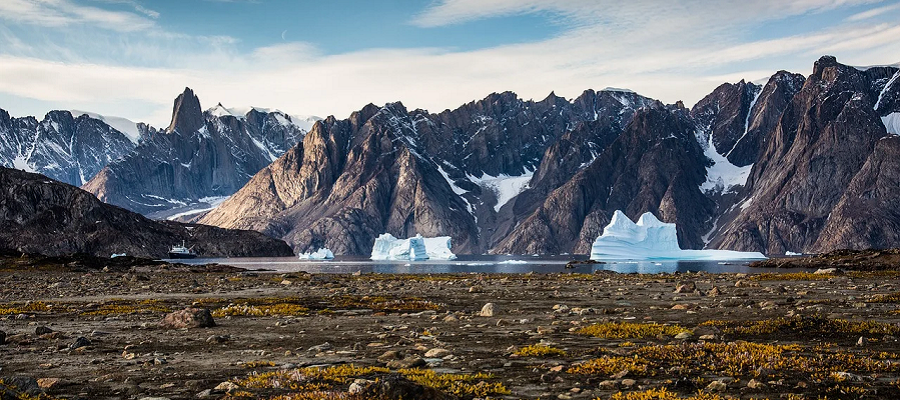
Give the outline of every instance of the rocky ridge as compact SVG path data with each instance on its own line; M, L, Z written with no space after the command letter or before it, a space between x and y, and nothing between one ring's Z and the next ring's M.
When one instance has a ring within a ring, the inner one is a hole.
M407 109L397 102L381 107L370 105L343 121L330 117L315 126L305 140L259 174L227 202L201 219L205 223L231 228L254 229L285 239L299 252L326 246L340 254L367 254L376 235L385 232L398 236L451 235L458 253L550 254L584 252L615 210L620 209L633 218L647 211L679 226L679 242L683 248L721 248L778 254L827 250L839 247L886 247L900 245L895 226L895 142L883 119L898 111L897 91L897 67L853 68L826 56L818 61L810 77L779 70L762 87L745 81L720 86L689 110L680 104L667 105L624 90L587 91L571 101L552 95L540 101L523 101L508 91L437 114Z
M199 98L187 87L175 100L172 119L168 128L161 131L143 124L144 139L132 152L106 166L82 187L105 202L116 205L156 218L164 218L181 213L190 213L193 209L207 207L219 198L227 197L239 189L257 172L272 162L299 141L305 133L308 122L299 120L282 112L252 108L243 115L230 113L220 104L213 109L202 111Z
M131 256L157 258L165 258L171 245L185 241L201 255L209 257L257 256L288 256L293 253L284 242L270 238L258 232L230 230L203 225L151 220L133 212L101 202L91 194L73 186L52 180L42 175L0 167L0 250L40 254L52 256L79 253L108 257L114 253L125 253Z

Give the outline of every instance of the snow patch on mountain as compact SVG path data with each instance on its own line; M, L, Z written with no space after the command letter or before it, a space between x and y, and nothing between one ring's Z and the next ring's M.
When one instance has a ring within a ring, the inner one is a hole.
M534 175L534 171L530 170L526 170L524 174L517 176L511 176L503 174L497 176L493 176L485 174L478 178L468 174L468 179L474 183L482 187L493 191L497 197L497 203L494 207L495 212L499 212L503 205L504 205L523 191L528 188L528 185Z
M72 115L76 118L82 115L87 115L88 117L100 120L106 123L106 124L122 133L135 144L138 144L140 137L140 132L137 126L137 123L125 118L112 116L107 116L87 111L71 110Z
M729 193L734 187L745 185L753 165L752 164L742 167L735 166L724 156L718 153L711 134L706 144L704 153L706 157L713 161L713 165L707 168L707 180L699 188L705 192L714 192Z
M231 116L242 120L246 119L246 115L253 111L268 114L273 114L280 125L287 126L291 125L308 132L317 121L322 120L320 117L308 115L291 115L277 109L258 107L253 106L245 107L225 107L220 103L215 107L206 110L212 115L218 117Z
M889 134L896 135L900 136L900 112L896 112L887 115L881 118L882 121L886 129Z
M17 169L32 173L38 173L27 161L24 155L19 155L14 158L12 163L14 168Z

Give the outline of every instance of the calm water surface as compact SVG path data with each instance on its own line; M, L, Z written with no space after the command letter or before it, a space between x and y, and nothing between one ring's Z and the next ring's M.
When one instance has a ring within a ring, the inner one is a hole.
M295 257L265 258L201 258L190 260L167 260L192 264L220 263L253 270L268 270L276 272L345 273L357 272L395 274L490 273L559 273L563 272L590 273L600 270L607 270L622 273L664 273L699 271L714 273L750 273L773 272L777 270L750 268L748 261L675 261L671 260L651 261L609 261L604 264L579 265L572 269L565 269L566 263L573 260L586 260L587 256L508 256L486 255L462 255L456 260L401 261L372 261L365 257L341 256L329 261L307 260L300 260ZM785 269L780 269L776 272L792 272Z

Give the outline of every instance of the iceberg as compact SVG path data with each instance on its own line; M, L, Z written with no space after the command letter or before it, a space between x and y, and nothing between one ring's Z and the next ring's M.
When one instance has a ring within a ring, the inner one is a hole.
M447 236L438 236L440 237L427 238L423 238L427 255L431 259L450 260L454 260L457 258L455 254L451 252L451 237Z
M676 224L662 222L651 213L645 213L638 219L637 223L633 222L621 211L617 210L609 224L604 228L604 232L593 243L591 253L591 259L598 260L621 259L634 260L658 260L662 259L677 260L740 260L767 259L762 253L754 252L743 252L724 250L682 250L678 244Z
M398 239L392 235L385 233L376 238L371 255L371 260L409 260L413 261L433 259L450 260L456 259L456 255L451 252L451 238L448 236L444 236L429 238L425 238L420 235L406 239Z
M326 248L321 248L316 251L311 253L303 253L298 256L300 260L319 260L334 259L334 254L330 249Z

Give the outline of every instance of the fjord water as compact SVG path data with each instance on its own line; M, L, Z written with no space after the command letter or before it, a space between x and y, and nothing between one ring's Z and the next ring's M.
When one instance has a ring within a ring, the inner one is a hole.
M332 260L301 260L294 257L266 258L216 258L181 260L175 261L194 264L218 263L253 270L261 270L275 272L344 273L360 272L365 273L400 274L484 273L561 273L565 272L580 273L591 273L604 270L622 273L666 273L703 271L713 273L756 273L772 271L749 267L749 261L681 261L675 260L643 261L607 261L601 264L580 264L571 269L566 268L567 263L574 260L581 261L587 260L587 256L573 256L567 255L549 256L462 255L455 260L400 261L370 260L365 257L339 256Z

